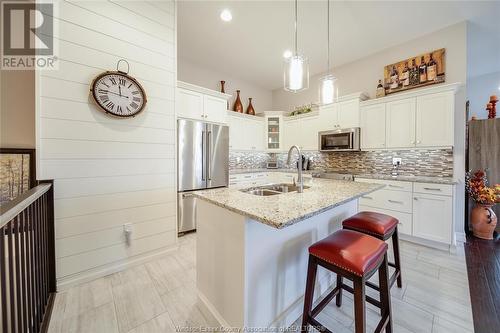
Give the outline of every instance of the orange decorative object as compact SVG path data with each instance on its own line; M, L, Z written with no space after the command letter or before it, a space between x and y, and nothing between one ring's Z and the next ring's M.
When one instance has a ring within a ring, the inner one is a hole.
M492 209L492 205L486 205L478 204L471 210L471 223L474 236L482 239L486 239L490 240L493 239L493 233L497 224L497 217Z
M255 111L252 104L252 98L249 98L249 104L247 108L246 113L250 115L255 115Z
M491 208L497 203L500 203L500 184L497 184L491 187L487 186L488 182L484 170L478 170L473 173L467 171L466 178L466 189L470 197L476 204L471 213L470 219L474 236L484 239L493 239L493 232L495 229L497 222L497 217Z
M496 118L496 104L498 101L498 99L496 95L492 95L491 97L490 95L490 103L486 104L491 107L488 110L488 119L492 119Z
M243 113L244 112L243 107L243 105L240 98L240 90L236 90L237 94L237 95L236 99L234 103L233 110L234 111L241 113Z

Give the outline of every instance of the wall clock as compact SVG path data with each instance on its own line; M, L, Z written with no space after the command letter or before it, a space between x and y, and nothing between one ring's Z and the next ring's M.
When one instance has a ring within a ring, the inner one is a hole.
M108 114L115 116L124 118L129 117L133 117L140 113L145 107L147 100L145 91L137 80L128 74L129 70L128 62L122 59L117 62L117 71L107 71L100 74L93 80L90 89L94 100L99 107ZM128 65L127 72L120 71L118 68L121 61L123 61Z

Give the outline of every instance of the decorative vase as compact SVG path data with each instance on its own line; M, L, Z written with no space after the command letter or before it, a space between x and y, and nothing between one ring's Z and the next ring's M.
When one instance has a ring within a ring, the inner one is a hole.
M224 93L225 93L225 81L220 81L221 85L221 91L219 92Z
M244 112L242 103L240 97L240 90L236 90L237 94L236 99L233 106L233 111L237 112L242 113Z
M250 115L255 115L255 111L252 104L252 98L249 98L249 104L247 108L246 113Z
M497 224L497 217L492 209L492 205L475 204L477 205L472 209L471 214L471 223L474 236L482 239L486 239L490 240L493 239L493 233Z

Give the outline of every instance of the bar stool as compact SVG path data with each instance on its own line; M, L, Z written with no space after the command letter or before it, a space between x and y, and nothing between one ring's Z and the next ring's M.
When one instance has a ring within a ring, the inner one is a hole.
M370 235L381 240L385 241L392 237L394 259L394 263L389 262L388 265L395 268L395 271L390 279L390 286L391 288L396 280L398 288L402 288L402 283L400 259L398 233L397 226L399 222L396 218L385 214L367 211L363 211L356 214L342 222L343 228L356 231ZM378 286L368 281L367 285L376 290L378 290ZM341 279L337 279L337 284L341 283Z
M335 273L339 276L352 280L354 284L355 333L366 333L365 294L365 283L378 270L380 285L380 302L376 305L381 309L382 317L375 331L381 333L384 329L388 333L392 333L392 323L390 299L390 291L388 280L387 243L365 234L350 230L342 229L309 247L309 258L302 324L302 331L307 331L307 326L311 325L321 332L331 332L314 318L342 289L338 285L312 310L316 274L318 265Z

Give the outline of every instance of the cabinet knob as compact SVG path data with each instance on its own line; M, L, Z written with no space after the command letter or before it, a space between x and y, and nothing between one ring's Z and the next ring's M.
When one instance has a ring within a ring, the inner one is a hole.
M422 142L419 140L417 140L417 144L420 144Z
M412 198L416 201L419 199L416 197Z
M415 144L415 141L411 141L411 144Z

